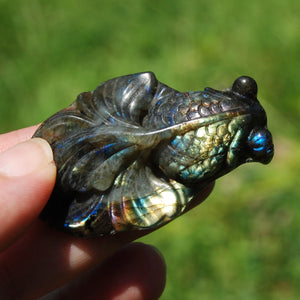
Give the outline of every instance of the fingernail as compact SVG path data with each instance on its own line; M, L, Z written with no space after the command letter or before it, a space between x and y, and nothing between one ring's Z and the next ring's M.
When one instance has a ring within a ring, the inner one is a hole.
M44 140L40 138L34 138L19 144L7 150L0 155L0 175L7 177L19 177L27 175L35 171L37 171L50 164L53 160L53 155L52 150L49 144Z

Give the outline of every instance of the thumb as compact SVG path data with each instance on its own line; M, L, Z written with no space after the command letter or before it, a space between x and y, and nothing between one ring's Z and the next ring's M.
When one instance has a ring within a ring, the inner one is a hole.
M0 154L0 218L1 222L0 231L0 251L7 247L23 233L39 214L45 205L51 193L54 186L56 174L56 168L53 159L52 150L50 146L45 140L39 138L35 138L19 144L11 148Z

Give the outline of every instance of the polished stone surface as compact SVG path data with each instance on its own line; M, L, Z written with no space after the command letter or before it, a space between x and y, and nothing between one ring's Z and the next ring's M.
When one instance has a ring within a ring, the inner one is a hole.
M236 79L231 88L221 91L210 88L195 92L179 92L158 81L152 71L114 78L99 85L94 91L82 93L69 107L55 114L43 123L34 136L46 139L52 147L57 168L57 179L55 188L49 201L40 217L50 224L77 236L94 237L129 230L153 229L166 223L182 214L194 195L212 181L246 162L257 161L265 164L270 162L273 156L272 134L268 131L266 113L257 99L257 85L253 78L243 76Z

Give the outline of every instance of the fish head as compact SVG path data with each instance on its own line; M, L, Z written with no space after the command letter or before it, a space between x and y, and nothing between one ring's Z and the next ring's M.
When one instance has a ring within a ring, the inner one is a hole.
M265 111L257 99L257 84L253 78L246 76L241 76L235 80L232 86L226 90L220 91L210 88L205 88L203 92L178 93L176 98L164 105L164 109L157 110L164 113L164 120L172 134L170 138L161 142L154 152L154 159L162 172L168 177L187 185L195 185L213 180L229 172L240 165L247 162L259 162L265 164L271 162L274 152L274 148L271 134L267 127L267 119Z

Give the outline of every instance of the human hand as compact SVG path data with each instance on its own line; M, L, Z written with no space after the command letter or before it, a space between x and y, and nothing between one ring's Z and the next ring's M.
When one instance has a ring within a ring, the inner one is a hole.
M35 126L0 135L0 218L1 222L0 233L0 285L0 299L36 299L58 288L44 299L157 299L162 293L165 283L165 265L163 259L156 249L151 246L139 243L128 243L149 231L124 234L123 238L105 237L91 240L76 238L49 227L37 218L39 214L45 205L55 184L56 168L54 163L51 149L47 142L41 139L29 139L38 127ZM195 203L202 202L212 189L212 185L198 196Z

